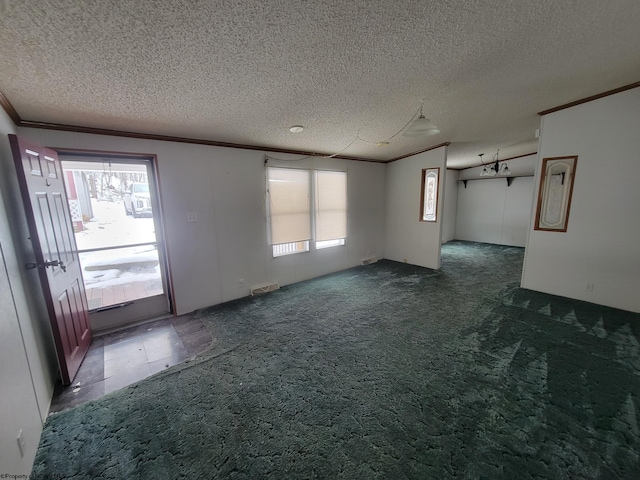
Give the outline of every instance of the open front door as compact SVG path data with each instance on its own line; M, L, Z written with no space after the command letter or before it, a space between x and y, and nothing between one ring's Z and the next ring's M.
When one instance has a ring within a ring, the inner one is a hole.
M36 263L25 264L28 269L37 268L45 297L56 346L63 384L69 384L74 378L91 343L91 334L87 302L66 195L60 163L55 152L13 135L9 136L28 222Z

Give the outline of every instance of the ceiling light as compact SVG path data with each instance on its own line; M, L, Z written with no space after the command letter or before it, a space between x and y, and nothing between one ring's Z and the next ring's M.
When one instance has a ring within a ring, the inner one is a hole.
M391 144L387 141L381 141L376 143L376 146L381 147L385 147L390 145Z
M303 131L304 129L304 127L300 125L295 125L289 128L289 130L290 132L295 133L299 133Z
M498 157L499 153L499 149L494 156L490 164L485 165L482 159L484 154L479 154L480 160L484 168L479 176L494 176L501 175L506 176L511 174L510 170L507 164L505 163L500 164Z
M419 117L409 124L403 133L403 136L410 137L420 137L434 135L440 133L440 130L428 119L424 116L422 111L422 107L421 105Z

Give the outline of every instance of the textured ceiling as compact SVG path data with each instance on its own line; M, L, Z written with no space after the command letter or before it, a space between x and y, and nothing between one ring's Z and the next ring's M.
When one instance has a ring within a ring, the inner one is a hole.
M269 1L119 0L103 1L3 0L0 4L0 88L22 119L334 154L386 160L450 141L448 166L456 168L477 164L478 152L489 156L499 148L501 159L536 151L537 112L640 80L640 2L636 0L545 0L353 1ZM374 145L396 134L417 111L423 98L425 115L441 128L441 134L424 138L393 137L385 148ZM292 135L287 128L300 123L306 130Z

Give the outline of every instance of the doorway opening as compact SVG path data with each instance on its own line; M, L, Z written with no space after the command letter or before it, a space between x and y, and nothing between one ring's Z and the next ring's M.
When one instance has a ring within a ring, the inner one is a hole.
M156 174L155 156L145 155L60 151L59 155L65 180L69 205L89 308L91 323L94 330L107 330L135 322L172 313L171 294Z

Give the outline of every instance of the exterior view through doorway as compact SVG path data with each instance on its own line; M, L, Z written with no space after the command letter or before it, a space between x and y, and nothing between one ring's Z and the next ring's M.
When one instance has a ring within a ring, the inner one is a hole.
M87 297L92 327L96 330L107 330L135 322L168 314L172 311L167 259L163 234L154 155L145 155L59 151L59 155L65 179L69 205Z

